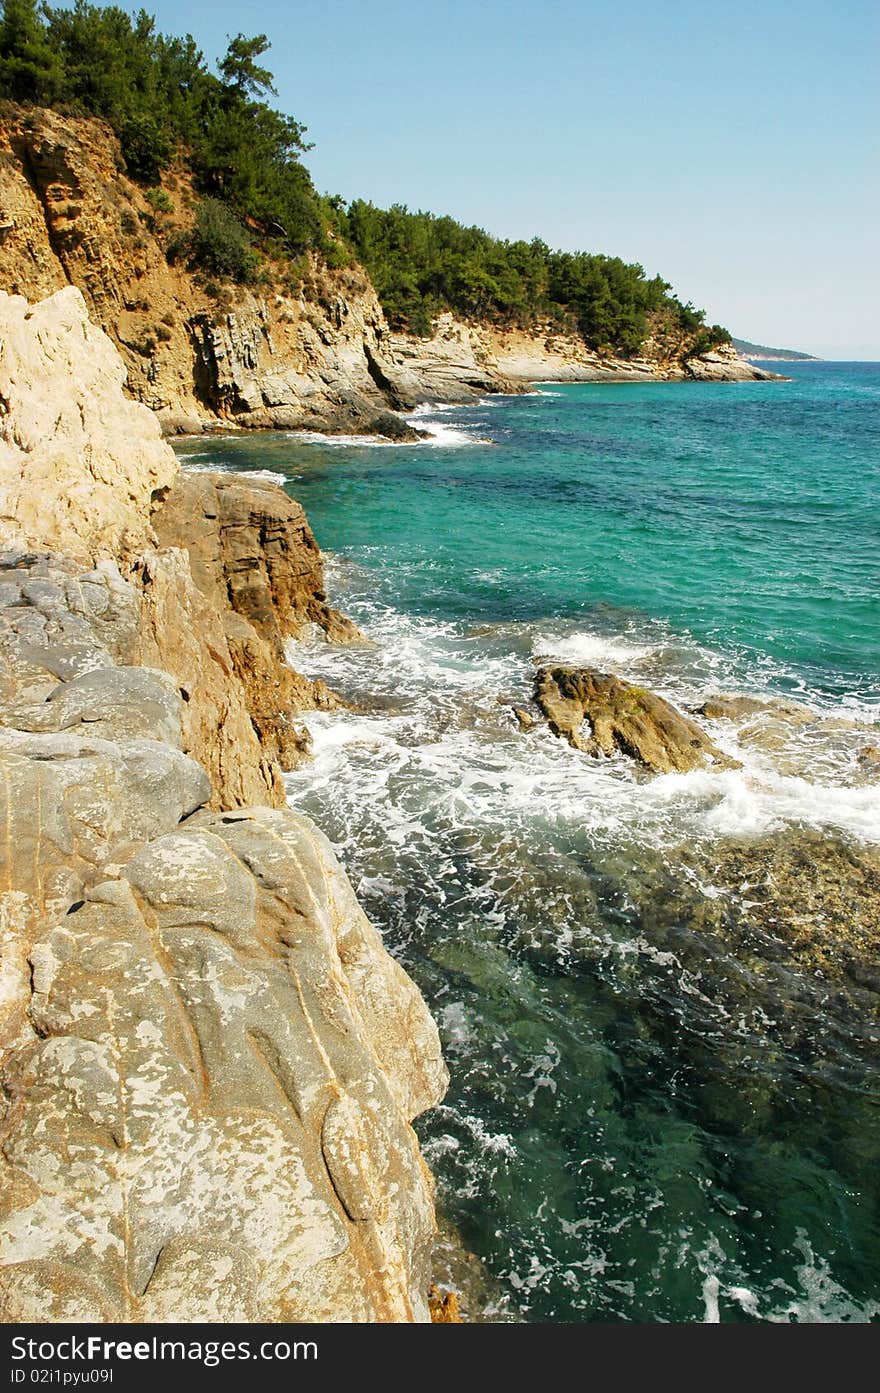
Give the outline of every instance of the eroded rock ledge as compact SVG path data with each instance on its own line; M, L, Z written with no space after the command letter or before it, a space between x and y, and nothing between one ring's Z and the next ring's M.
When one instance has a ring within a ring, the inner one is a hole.
M221 477L181 477L146 408L124 403L110 345L88 322L79 292L68 288L34 310L0 294L0 312L17 325L15 369L0 351L0 545L0 824L5 828L0 887L0 1308L6 1321L426 1321L434 1222L432 1184L409 1122L442 1096L447 1080L436 1029L415 986L386 952L320 830L285 806L278 761L302 755L290 721L297 708L335 699L283 664L283 638L315 623L336 639L358 637L324 597L319 555L300 509L280 491ZM49 457L38 424L47 399L15 384L50 382L56 413ZM87 431L88 421L119 421L124 406L125 433ZM149 481L131 463L145 451L157 473ZM24 506L34 477L47 508ZM64 487L92 506L63 508Z

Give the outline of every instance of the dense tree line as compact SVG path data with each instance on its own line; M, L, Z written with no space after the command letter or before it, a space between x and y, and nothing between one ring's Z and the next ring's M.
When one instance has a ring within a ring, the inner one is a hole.
M418 334L429 334L432 318L447 308L466 318L525 325L546 319L579 330L588 344L632 356L643 342L651 316L660 312L667 325L697 335L701 348L727 338L725 330L705 327L703 313L679 301L660 277L649 279L642 268L609 256L554 251L541 241L503 241L454 220L396 206L384 211L362 201L320 198L300 157L308 150L304 125L274 109L266 99L275 94L272 75L260 62L269 45L265 35L235 37L213 73L190 35L178 38L157 34L154 19L142 10L132 15L115 6L101 7L79 0L67 10L34 0L3 0L0 22L0 97L104 117L117 133L128 173L151 186L175 157L185 155L203 198L190 233L174 242L172 255L185 251L212 273L241 281L252 278L257 264L248 227L267 245L292 257L313 249L336 267L357 256L368 270L391 324Z
M659 277L649 279L641 266L603 255L554 251L537 238L529 242L500 240L475 227L465 227L451 218L411 212L398 205L384 211L362 201L354 201L341 220L341 229L369 272L391 323L424 334L438 312L449 308L466 317L512 325L547 320L578 329L589 345L634 355L646 336L649 316L663 310L668 326L699 334L706 344L726 340L727 332L717 326L706 328L702 312L670 295L671 286Z
M4 0L0 25L0 97L104 117L117 132L129 174L151 184L183 147L202 191L255 223L294 254L324 244L327 216L300 156L306 151L303 126L271 107L263 98L273 93L272 74L258 62L269 46L265 36L235 38L213 74L191 36L176 38L157 34L154 19L142 10L132 16L116 6L99 7L77 0L72 9L54 8L37 0Z

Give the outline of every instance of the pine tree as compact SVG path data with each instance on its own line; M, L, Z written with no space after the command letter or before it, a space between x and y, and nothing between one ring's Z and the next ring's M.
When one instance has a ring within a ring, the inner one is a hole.
M39 11L37 0L4 0L0 25L0 94L21 102L51 103L59 94L62 80L62 71L60 61L51 44Z

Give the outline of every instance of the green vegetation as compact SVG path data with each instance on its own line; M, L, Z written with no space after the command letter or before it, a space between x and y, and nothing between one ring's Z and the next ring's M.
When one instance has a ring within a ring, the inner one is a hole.
M194 227L188 237L182 239L175 250L188 254L197 265L218 276L228 278L241 283L248 283L254 279L258 263L247 231L227 206L216 199L205 199L198 205Z
M157 34L154 21L143 9L132 17L116 6L102 8L77 0L72 9L53 8L36 0L4 0L0 25L0 96L105 118L118 134L128 174L146 183L155 185L161 173L183 149L201 191L229 205L240 219L253 221L258 231L293 256L306 248L323 249L329 217L300 158L305 151L304 126L273 109L263 98L273 92L271 75L258 61L269 46L266 36L233 38L216 74L211 72L191 36L172 38Z
M391 324L417 334L429 333L431 319L446 308L464 317L510 325L548 321L579 331L589 345L627 355L636 354L647 333L649 316L661 314L666 328L696 333L715 344L729 338L721 326L705 327L703 313L671 296L669 284L658 277L648 280L642 267L605 255L552 251L543 241L502 241L475 227L465 227L450 218L410 212L399 204L386 211L356 200L341 219L340 229L368 271Z
M801 351L777 348L748 341L734 338L733 343L738 353L745 357L757 357L793 361L821 361L814 356Z
M275 94L272 75L260 62L270 45L265 35L234 37L213 73L190 35L178 39L157 34L152 16L76 1L72 9L54 8L37 0L3 0L0 27L0 97L105 118L118 134L127 173L150 187L146 196L156 213L172 211L159 175L176 159L186 159L202 197L192 229L171 238L169 256L185 256L209 275L247 283L258 273L257 249L287 259L290 283L303 275L307 252L317 252L331 268L349 265L357 255L369 273L391 324L417 334L428 334L436 314L450 309L461 317L512 326L548 323L579 332L591 347L632 357L651 328L696 337L702 351L730 337L720 326L706 327L703 313L673 297L668 283L612 256L554 251L541 241L504 241L451 219L395 206L385 211L359 200L346 207L342 199L319 197L303 164L305 126L274 109L265 98Z
M160 187L146 189L144 196L154 211L168 213L173 211L173 204L167 192Z

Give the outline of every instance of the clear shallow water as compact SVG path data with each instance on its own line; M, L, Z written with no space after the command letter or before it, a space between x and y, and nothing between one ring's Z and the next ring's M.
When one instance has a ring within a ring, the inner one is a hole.
M496 1278L498 1310L542 1320L865 1320L880 1314L878 987L868 969L842 981L791 940L784 884L777 912L757 912L765 848L779 845L821 863L825 846L876 847L880 840L880 794L860 777L857 753L878 738L880 543L878 420L880 367L824 364L795 366L796 381L782 384L547 387L547 394L420 413L435 440L410 448L268 436L192 442L180 448L190 466L269 470L287 478L327 552L332 598L356 617L372 642L358 649L298 644L294 665L327 680L355 704L355 712L310 717L316 760L289 778L290 794L333 838L371 916L423 988L439 1021L454 1080L444 1105L418 1124L447 1212ZM742 771L644 779L624 759L592 762L539 730L521 735L508 708L528 701L536 657L591 663L643 682L687 706L718 690L794 697L814 713L795 724L715 722L712 735L743 762ZM810 913L845 937L860 908L829 893Z

